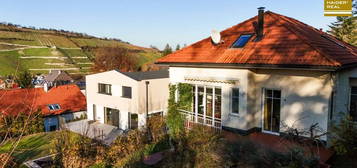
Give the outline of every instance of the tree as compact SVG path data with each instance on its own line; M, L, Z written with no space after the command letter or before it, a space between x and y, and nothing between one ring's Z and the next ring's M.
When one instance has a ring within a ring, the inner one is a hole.
M33 75L28 71L26 70L24 71L17 76L15 80L19 85L22 88L33 88L32 79L33 81Z
M136 56L126 48L110 47L101 47L94 50L95 59L94 60L94 68L93 66L94 71L99 72L107 71L111 70L118 69L121 71L125 71L125 72L137 70L138 66L137 68L138 61Z
M179 44L178 43L175 50L177 51L181 49Z
M172 53L172 49L169 44L166 44L166 45L163 51L163 56L165 56Z
M339 16L335 19L337 19L337 21L332 23L328 26L332 29L327 32L333 35L337 38L346 42L352 45L353 45L357 46L357 1L354 1L353 8L353 16L349 17L345 17Z

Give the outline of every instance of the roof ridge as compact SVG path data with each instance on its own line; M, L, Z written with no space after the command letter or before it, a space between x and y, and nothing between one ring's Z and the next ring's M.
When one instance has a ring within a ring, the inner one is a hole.
M328 61L337 66L341 66L341 63L340 63L336 60L330 57L329 55L322 51L318 48L313 45L305 39L305 37L298 32L293 30L286 25L284 24L282 24L285 28L299 37L300 37L300 41L301 40L306 44L310 46L310 47L314 49L319 53L325 57ZM269 11L268 15L269 14L274 17L278 17L284 20L286 23L291 24L290 21L290 20L294 18L292 18ZM297 22L301 24L302 24L310 29L311 29L317 33L319 33L320 32L316 32L316 28L313 27L299 21ZM277 18L277 21L280 22L282 21Z

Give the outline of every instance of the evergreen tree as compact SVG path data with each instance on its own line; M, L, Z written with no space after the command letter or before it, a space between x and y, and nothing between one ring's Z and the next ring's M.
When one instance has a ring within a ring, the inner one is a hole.
M172 49L169 44L166 44L166 45L163 51L163 56L165 56L172 53Z
M15 81L18 83L21 88L33 88L33 84L32 83L33 77L31 73L29 71L25 70L25 71L21 73L17 76Z
M179 44L178 43L175 50L177 51L181 49Z
M333 35L337 38L346 42L352 45L353 45L357 46L357 1L354 1L353 8L353 16L349 17L345 17L339 16L337 17L337 21L332 23L328 26L332 29L328 31L328 32Z

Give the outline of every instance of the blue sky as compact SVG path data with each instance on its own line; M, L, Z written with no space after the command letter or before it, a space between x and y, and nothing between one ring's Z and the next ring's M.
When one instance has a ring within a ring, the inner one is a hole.
M41 0L2 0L0 8L0 22L4 21L22 25L49 28L62 29L85 33L96 36L103 37L115 37L134 44L147 47L153 45L162 48L168 43L173 46L186 44L190 44L209 36L212 29L223 30L241 22L257 14L257 7L264 6L268 10L295 18L317 28L322 28L327 31L329 23L335 21L335 17L323 17L323 0L216 0L107 0L63 0L59 1Z

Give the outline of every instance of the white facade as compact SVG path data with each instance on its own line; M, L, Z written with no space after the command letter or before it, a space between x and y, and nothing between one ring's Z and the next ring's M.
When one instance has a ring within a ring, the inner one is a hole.
M218 87L222 89L221 112L222 126L235 129L247 131L254 128L261 128L264 132L264 117L265 113L264 108L268 108L266 101L270 101L269 97L264 95L271 90L277 90L280 95L274 106L274 111L279 111L278 115L280 120L274 122L278 123L278 130L274 131L269 130L265 132L280 134L289 127L308 130L310 126L317 123L319 127L326 131L328 130L331 94L333 89L333 82L334 75L330 72L314 71L292 70L259 70L237 69L207 68L170 67L170 83L174 84L181 83L185 83L192 84L195 88L196 86L207 87ZM232 88L239 88L239 114L232 113ZM197 112L197 107L193 107L193 113ZM321 139L326 140L325 136ZM272 120L266 121L273 122L273 118Z
M169 91L168 92L169 79L165 78L142 80L139 81L129 77L115 70L86 76L86 92L87 102L88 120L96 120L102 123L106 123L105 118L106 116L103 108L111 108L119 111L119 128L124 130L129 128L129 114L138 114L138 126L144 126L146 121L146 86L145 82L149 80L148 91L148 109L149 113L159 112L166 113L168 97ZM98 88L99 83L111 85L111 95L99 93ZM123 97L123 86L131 88L131 98L127 98Z

